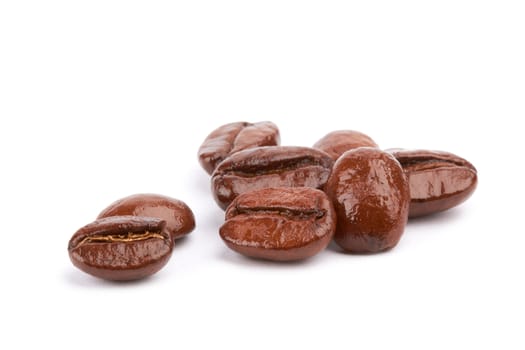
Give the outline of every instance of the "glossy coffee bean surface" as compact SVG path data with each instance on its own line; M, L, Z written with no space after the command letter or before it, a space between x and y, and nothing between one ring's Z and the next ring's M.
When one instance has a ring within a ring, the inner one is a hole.
M226 210L225 217L226 221L220 229L220 235L229 248L246 256L262 259L278 261L288 261L304 259L313 256L325 248L331 240L335 230L335 214L329 199L323 191L305 187L294 188L268 188L244 193L237 197Z
M134 280L143 278L153 274L161 269L167 262L172 254L173 242L169 234L165 229L166 221L157 218L130 216L115 216L99 219L83 227L76 232L69 241L68 250L71 261L79 269L96 277L109 280Z
M409 204L410 200L408 182L398 161L389 153L373 148L358 148L344 153L336 162L329 180L326 186L326 192L331 199L336 211L337 225L334 241L345 250L349 252L362 253L370 253L379 252L394 247L401 238L407 221Z
M249 149L235 153L220 163L212 175L212 189L214 197L219 206L224 209L240 194L253 190L272 187L300 187L323 188L331 172L333 161L325 152L306 147L278 146L271 146Z
M192 210L183 201L165 196L156 194L136 194L118 200L111 204L98 215L98 219L106 217L128 215L151 217L159 218L166 221L166 229L170 234L173 240L182 237L192 232L195 227L195 220Z
M358 131L348 130L337 130L329 133L314 144L313 148L321 150L325 152L332 157L335 161L345 152L349 150L361 147L372 147L376 148L379 146L367 135Z
M411 198L409 216L414 217L427 215L443 211L459 205L469 198L477 187L477 169L466 160L452 153L428 150L409 150L395 149L390 151L402 166L409 180Z
M199 162L204 169L211 175L217 165L229 155L242 150L262 146L271 146L278 145L280 141L279 131L276 125L268 121L255 123L239 122L226 124L218 128L209 134L200 147L198 153Z

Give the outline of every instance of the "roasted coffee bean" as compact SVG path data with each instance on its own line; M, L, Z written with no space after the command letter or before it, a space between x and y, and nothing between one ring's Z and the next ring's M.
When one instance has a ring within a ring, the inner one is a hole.
M407 150L395 149L390 151L403 167L409 181L411 199L409 213L409 217L417 217L447 210L460 204L469 198L477 187L477 170L471 163L460 157L448 152L424 150Z
M151 217L159 218L166 221L166 229L170 234L173 240L184 236L192 231L195 227L195 221L193 213L189 207L182 201L162 195L152 194L135 194L116 201L110 205L99 214L98 218L127 215Z
M327 154L321 151L305 147L272 146L250 149L238 152L232 155L219 164L212 176L212 188L215 200L223 210L232 202L235 197L244 192L271 187L303 187L322 188L330 175L333 161Z
M99 219L79 229L72 237L69 242L68 248L70 259L75 266L84 272L103 279L112 280L135 280L151 275L160 270L167 262L172 254L173 242L169 234L165 229L166 221L157 218L130 216L115 216Z
M398 242L404 230L407 220L410 199L408 182L398 161L389 153L373 148L358 148L344 153L336 162L326 188L327 194L331 199L337 214L337 226L334 241L346 251L359 253L370 252L378 252L394 247Z
M278 127L273 123L268 121L256 123L238 122L224 125L218 128L209 134L201 146L198 152L199 161L202 167L211 175L217 165L229 155L242 150L262 146L271 146L278 145L280 140Z
M314 144L313 148L321 150L325 152L332 157L335 161L345 152L349 150L361 147L372 147L377 148L378 146L370 137L360 132L351 130L340 130L331 132L326 135Z
M323 191L304 187L294 188L268 188L244 193L237 197L229 206L225 215L226 221L220 229L220 235L228 247L239 253L251 257L279 261L288 261L304 259L313 256L322 250L329 244L335 229L335 214L329 199Z

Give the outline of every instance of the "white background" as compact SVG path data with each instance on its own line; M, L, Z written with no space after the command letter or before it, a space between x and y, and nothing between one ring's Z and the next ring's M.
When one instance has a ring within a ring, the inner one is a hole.
M523 1L237 1L1 1L0 6L0 180L1 246L0 349L45 348L186 349L371 348L436 349L459 348L524 349L525 313L523 199L523 129L517 124L525 115L525 14ZM311 145L329 131L350 128L370 134L381 146L448 150L468 159L479 169L479 187L468 202L449 212L409 223L398 247L387 253L375 255L344 255L332 247L304 263L282 264L253 261L228 250L217 234L224 215L212 199L208 176L198 165L196 151L208 133L223 123L243 120L252 121L271 120L280 127L283 145ZM110 283L93 278L72 267L67 254L67 241L78 228L92 221L105 206L120 197L143 192L161 193L184 200L194 211L198 226L189 237L178 244L168 265L155 276L136 283Z

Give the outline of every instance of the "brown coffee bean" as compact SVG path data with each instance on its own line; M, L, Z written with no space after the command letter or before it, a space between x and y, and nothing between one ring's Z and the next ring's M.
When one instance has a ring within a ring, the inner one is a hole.
M110 280L135 280L151 275L160 270L167 262L172 254L173 242L169 234L165 229L166 221L156 218L129 216L115 216L99 219L79 229L70 239L68 247L69 255L72 262L77 268L87 273L100 278Z
M373 148L358 148L344 153L336 162L329 180L326 186L326 190L333 203L337 217L337 226L334 241L346 251L359 253L366 252L378 252L394 247L398 242L403 232L407 221L409 201L409 191L408 182L398 161L389 153Z
M212 188L215 200L224 210L239 194L253 190L271 187L303 187L322 188L329 177L333 163L332 159L324 152L306 147L271 146L245 150L235 153L220 163L212 176Z
M417 217L447 210L460 204L469 198L477 187L477 170L471 163L460 157L448 152L424 150L404 150L396 149L390 151L402 166L409 180L410 192L411 199L409 213L409 217Z
M166 229L170 234L173 239L180 238L193 231L195 227L195 221L193 213L189 207L182 201L162 195L152 194L136 194L118 200L111 204L98 215L99 219L104 217L130 215L136 216L155 217L166 221Z
M335 161L345 152L349 150L361 147L372 147L377 148L378 146L370 137L360 132L351 130L337 130L329 133L314 144L313 148L321 150L325 152L332 157Z
M329 244L335 229L335 215L332 205L324 192L315 189L303 187L294 188L268 188L244 193L237 197L228 208L225 215L226 221L220 229L220 235L229 248L239 253L251 257L279 261L288 261L304 259L313 256L322 250Z
M199 161L202 167L211 175L217 165L229 155L242 150L262 146L271 146L278 145L280 140L278 128L274 123L268 121L256 123L238 122L224 125L218 128L209 134L199 149L198 154Z

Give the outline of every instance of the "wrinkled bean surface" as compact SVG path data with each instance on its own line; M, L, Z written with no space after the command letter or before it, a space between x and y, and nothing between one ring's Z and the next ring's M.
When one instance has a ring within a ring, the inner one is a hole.
M81 270L96 277L111 280L130 280L139 279L153 274L162 268L170 258L173 247L173 242L169 234L165 229L166 221L157 218L130 216L116 216L99 219L79 229L72 237L69 242L68 249L70 258L74 265Z
M226 124L218 128L209 134L199 149L198 154L199 161L202 167L211 175L217 165L229 155L242 150L257 147L278 145L280 140L278 127L273 123L266 121L257 123L239 122Z
M335 215L332 205L324 192L315 189L303 187L295 188L269 188L245 193L237 197L228 208L225 215L226 221L220 229L220 235L228 247L244 255L257 258L281 261L299 260L313 256L326 247L332 238L335 228Z
M250 149L238 152L225 159L217 168L212 176L212 190L216 201L223 210L239 195L245 192L270 187L303 187L322 188L328 179L334 161L324 152L306 147L274 146Z
M448 152L425 150L403 150L397 149L390 151L402 166L409 180L411 198L409 216L416 217L431 214L449 209L460 204L469 198L477 187L477 172L475 167L465 159Z

